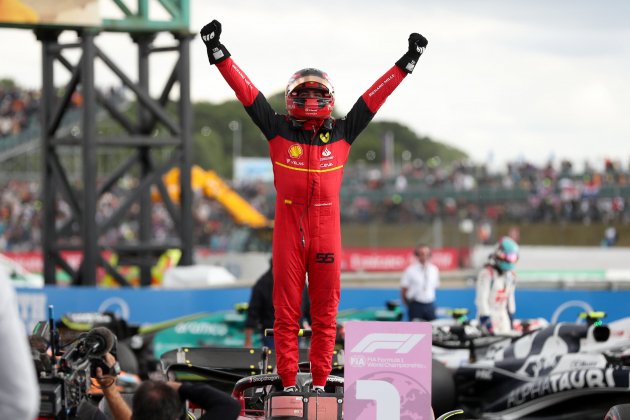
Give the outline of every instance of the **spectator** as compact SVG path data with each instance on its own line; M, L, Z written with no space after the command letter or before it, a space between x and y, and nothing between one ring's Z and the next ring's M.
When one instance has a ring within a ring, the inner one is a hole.
M618 234L615 227L613 226L609 226L605 229L604 236L604 237L601 244L605 247L611 247L615 245L618 239Z
M40 394L37 379L25 328L19 317L16 294L11 284L4 278L0 278L0 419L23 420L30 420L36 417L39 411Z
M420 244L415 248L414 254L418 261L409 266L404 272L401 279L401 297L408 309L408 319L411 321L418 320L431 321L436 318L435 309L436 290L440 285L440 277L439 268L430 262L431 254L431 250L429 246L425 244Z

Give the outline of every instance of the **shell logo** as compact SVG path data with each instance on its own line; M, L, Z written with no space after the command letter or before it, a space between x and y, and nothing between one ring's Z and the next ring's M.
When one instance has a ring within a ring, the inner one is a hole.
M293 145L289 147L288 151L289 155L293 158L298 158L302 156L303 152L303 151L302 147L298 144L293 144Z

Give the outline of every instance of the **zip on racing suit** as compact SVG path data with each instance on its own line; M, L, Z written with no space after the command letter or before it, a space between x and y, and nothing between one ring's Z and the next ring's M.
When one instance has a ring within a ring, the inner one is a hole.
M309 277L309 294L311 302L312 333L310 357L313 386L324 386L331 370L336 333L336 317L340 295L340 266L341 240L339 198L343 171L352 143L371 120L387 98L413 69L426 45L426 38L414 33L409 37L409 51L362 95L343 119L308 119L301 121L275 113L266 99L231 58L229 52L218 40L221 30L220 22L214 21L202 28L201 35L206 45L210 63L215 64L251 118L267 139L273 168L276 192L275 215L272 250L274 285L273 299L275 312L274 332L276 349L277 370L285 387L295 386L298 367L298 323L301 313L301 297L307 272Z

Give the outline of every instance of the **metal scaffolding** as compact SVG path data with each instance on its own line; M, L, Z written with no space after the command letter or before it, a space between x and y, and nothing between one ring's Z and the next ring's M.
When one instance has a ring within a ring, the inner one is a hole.
M168 2L174 9L178 22L161 25L151 24L146 15L146 0L140 0L137 16L124 9L125 19L118 22L110 21L105 26L80 28L36 27L35 33L42 46L42 125L41 146L43 167L42 176L42 248L44 259L44 276L46 284L56 284L57 269L65 270L74 285L95 285L98 273L103 270L120 285L130 285L118 268L105 257L105 251L115 252L119 260L139 268L141 285L151 285L151 270L160 254L173 247L182 251L179 265L190 265L193 261L192 195L190 178L192 138L192 111L190 97L190 33L181 27L183 22L187 25L187 1ZM138 54L138 75L130 78L95 42L101 32L106 30L130 33L130 43L136 43ZM101 61L135 97L136 116L120 111L111 98L96 89L95 70L96 60ZM161 52L176 52L177 58L169 77L158 98L152 97L148 88L151 76L150 57ZM157 242L152 235L152 187L157 189L177 233L172 240ZM136 241L105 248L100 241L109 229L118 227L132 209L137 207L138 231ZM98 200L111 191L122 178L134 172L137 182L111 214L101 220L97 215ZM99 179L97 153L101 148L127 148L131 152L109 173ZM72 183L59 157L61 148L75 147L80 149L82 161L81 181ZM82 97L80 131L70 134L59 130L63 118L70 108L73 96L78 91ZM180 203L171 200L161 176L174 167L180 168ZM100 135L97 131L97 112L103 109L125 132L121 135ZM56 68L60 66L70 71L70 79L61 94L54 84ZM154 45L156 34L166 31L172 33L174 44L166 47ZM71 217L60 224L57 220L57 204L63 200L71 210ZM61 44L58 37L65 30L77 31L78 42ZM68 251L80 251L83 260L78 269L67 260ZM171 92L177 83L179 90L178 106L167 109ZM80 58L75 65L64 55L68 49L79 49ZM166 149L171 153L166 159L156 159L156 154ZM168 134L155 136L156 131Z

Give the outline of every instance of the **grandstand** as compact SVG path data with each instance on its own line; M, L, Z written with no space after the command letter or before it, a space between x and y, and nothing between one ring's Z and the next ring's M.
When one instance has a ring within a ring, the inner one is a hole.
M447 246L475 244L479 237L459 231L459 222L469 220L478 225L485 222L493 224L494 234L490 241L513 225L528 226L522 230L521 240L528 245L599 245L606 225L615 225L619 235L619 246L629 241L628 226L630 219L630 185L625 184L629 173L613 165L603 172L574 173L550 172L551 168L536 168L528 164L525 177L523 170L515 169L485 177L475 176L475 185L457 180L465 174L476 173L479 168L446 164L442 167L430 168L400 169L387 179L375 178L378 168L366 168L362 165L348 166L342 194L342 211L344 244L348 246L367 244L374 247L409 246L421 238L434 242L434 221L442 221L439 241ZM5 158L0 200L3 211L3 250L30 250L39 248L41 210L38 206L40 170L37 138L31 138L29 152ZM236 227L225 208L209 196L195 196L195 245L221 251L229 241L229 231ZM275 195L272 185L258 182L233 185L236 192L268 218L273 217ZM153 228L161 239L174 234L162 207L158 205L154 209ZM118 188L119 192L102 198L98 210L104 214L111 211L116 194L121 195L134 185L122 183ZM116 232L108 235L105 244L112 244L128 233L135 222L129 217ZM63 159L73 162L79 157L69 149ZM103 160L119 158L112 151L103 150ZM37 121L26 129L26 133L37 132L39 128ZM65 203L59 202L60 212L67 211ZM71 131L76 122L69 121L66 128ZM400 177L405 177L404 189L400 187ZM10 142L13 137L2 139Z
M491 223L495 234L486 240L491 241L514 225L527 225L520 238L526 245L599 245L606 225L616 226L620 245L627 244L630 219L630 170L613 161L601 162L599 171L588 165L582 173L574 172L571 161L539 167L526 163L509 163L503 172L491 173L481 165L465 161L441 162L437 165L415 162L393 167L388 177L383 176L379 165L353 164L346 168L342 196L342 219L344 223L344 245L349 246L368 244L373 247L409 246L420 238L450 246L470 245L479 242L478 236L459 231L459 222L469 219L477 225ZM40 92L25 90L5 79L1 107L4 118L9 118L11 109L28 109L28 117L17 117L25 123L0 137L0 161L4 167L0 174L0 205L2 211L0 251L40 250L42 210L39 204L42 157L40 149L41 128L38 117ZM209 196L195 196L195 245L224 251L230 242L230 231L236 228L228 211ZM273 218L275 196L272 184L256 181L236 184L233 189L268 218ZM71 182L80 181L81 158L77 148L60 149L60 160L68 169ZM75 135L80 131L80 99L74 98L73 107L64 117L60 127L64 134ZM162 239L175 235L162 206L158 204L153 211L153 228ZM111 148L99 149L100 177L110 171L125 154ZM105 215L116 206L112 203L128 192L134 184L122 182L114 193L104 197L97 209ZM130 216L115 232L110 232L102 243L110 246L133 233L134 219ZM121 89L110 89L103 92L123 112L130 107ZM99 109L99 125L106 131L112 124L104 110ZM60 200L58 205L62 220L69 218L67 204ZM27 104L12 106L13 98L30 98ZM436 219L441 221L439 238L434 236Z

